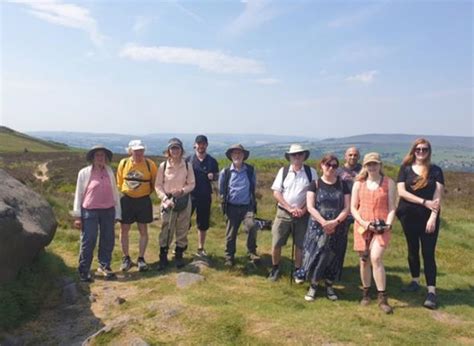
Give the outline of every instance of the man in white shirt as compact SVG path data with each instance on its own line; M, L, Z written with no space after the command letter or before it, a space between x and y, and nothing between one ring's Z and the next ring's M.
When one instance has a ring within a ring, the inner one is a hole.
M281 248L285 245L291 233L296 246L295 253L295 282L300 283L304 282L304 273L300 270L302 262L302 253L304 238L308 224L308 219L309 215L306 206L306 194L311 182L317 179L317 172L303 163L309 157L310 151L297 144L292 144L288 152L285 153L285 158L290 162L289 166L280 168L272 187L274 197L278 203L277 213L272 228L272 269L268 277L269 281L274 281L278 280L280 273Z

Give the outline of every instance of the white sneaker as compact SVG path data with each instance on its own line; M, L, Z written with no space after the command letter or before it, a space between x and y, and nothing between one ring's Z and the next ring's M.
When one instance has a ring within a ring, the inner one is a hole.
M311 285L307 293L304 298L307 301L314 301L316 297L316 293L317 289L312 286Z

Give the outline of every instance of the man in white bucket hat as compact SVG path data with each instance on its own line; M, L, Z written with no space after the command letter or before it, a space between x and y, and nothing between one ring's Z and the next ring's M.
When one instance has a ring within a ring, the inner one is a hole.
M121 269L123 271L128 271L133 265L129 252L129 232L132 224L136 222L140 234L137 264L139 271L145 271L149 268L144 258L148 240L148 233L147 224L153 222L153 209L150 195L154 190L154 186L157 173L157 165L151 160L144 157L146 147L141 140L136 139L130 141L126 149L130 157L121 160L117 169L117 184L119 189L122 194L121 201L122 212L121 229L121 234L120 238L123 255Z
M291 233L296 246L295 253L295 273L294 278L297 283L304 283L304 273L300 270L302 263L302 250L309 217L306 206L306 194L311 182L317 179L317 174L316 170L304 164L310 155L309 151L299 144L292 144L289 149L285 154L285 158L290 162L290 165L280 168L272 186L273 193L274 197L278 203L276 216L272 228L272 269L268 277L269 281L274 281L278 280L280 273L281 248L285 245Z

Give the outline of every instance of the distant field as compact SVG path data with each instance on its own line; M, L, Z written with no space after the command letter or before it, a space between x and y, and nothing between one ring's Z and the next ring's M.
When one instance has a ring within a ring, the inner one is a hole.
M290 246L284 247L284 277L274 285L265 279L270 265L271 235L268 231L259 232L258 244L263 263L255 268L245 258L245 234L239 234L236 268L229 270L223 266L224 234L224 221L215 197L207 245L212 267L201 272L205 280L187 289L176 289L177 270L173 268L163 273L153 271L143 274L137 273L135 268L127 275L120 274L117 282L106 282L99 279L90 286L81 285L81 292L86 296L73 309L63 310L56 306L60 293L54 284L55 276L66 275L76 278L79 232L72 230L68 212L71 208L77 170L85 165L83 153L6 154L0 166L44 195L52 205L60 223L57 235L37 265L22 275L17 283L0 292L0 298L8 297L9 305L0 305L0 320L14 335L28 335L28 344L57 344L66 338L72 343L82 340L102 326L127 317L130 322L100 336L97 344L128 344L133 336L139 336L149 344L254 344L258 345L289 344L407 344L474 345L474 219L472 208L474 192L474 175L470 173L446 172L446 187L437 257L439 269L439 310L430 311L421 307L425 291L414 294L403 294L399 288L409 280L405 243L400 225L395 222L393 241L385 257L389 300L396 310L393 316L385 316L373 302L368 308L359 306L360 293L357 255L352 250L352 234L350 238L342 281L335 286L340 296L340 301L330 302L321 293L313 304L303 300L308 285L290 285L288 279L290 264ZM272 220L276 211L270 187L278 168L286 161L271 159L256 159L249 161L257 167L259 216ZM150 240L146 259L155 266L158 258L157 236L160 229L158 221L150 226ZM43 184L27 173L43 162L48 162L50 180ZM190 245L185 257L190 262L196 247L196 233L194 225L189 235ZM121 257L117 227L117 235L112 267L118 269ZM137 230L131 232L131 255L134 260L137 255ZM388 165L385 170L389 176L396 177L398 166ZM127 301L120 305L112 302L118 295ZM90 303L89 296L94 296L97 301ZM113 163L115 167L120 157L116 156ZM219 160L221 167L229 160Z

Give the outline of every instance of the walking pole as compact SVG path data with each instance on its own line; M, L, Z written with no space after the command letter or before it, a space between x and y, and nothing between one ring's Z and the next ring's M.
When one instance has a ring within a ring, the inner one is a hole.
M289 280L290 280L290 287L292 284L293 280L293 275L295 266L294 262L295 250L295 224L293 220L292 219L291 225L292 241L291 260L291 268Z
M169 215L169 222L167 234L166 246L168 249L170 245L169 243L171 230L174 207L172 208L170 208ZM174 199L173 197L173 202L175 202Z

